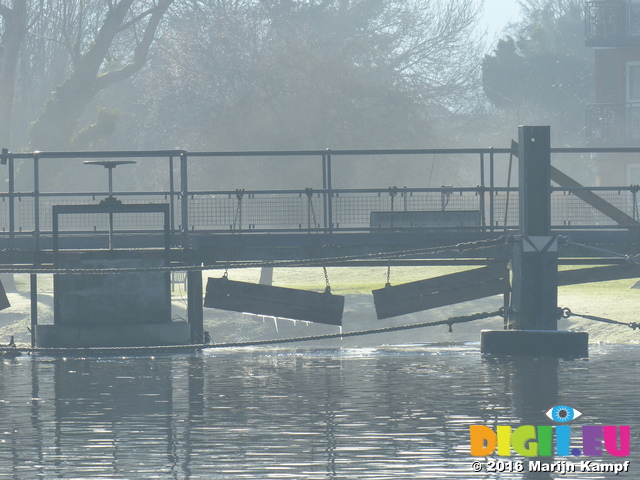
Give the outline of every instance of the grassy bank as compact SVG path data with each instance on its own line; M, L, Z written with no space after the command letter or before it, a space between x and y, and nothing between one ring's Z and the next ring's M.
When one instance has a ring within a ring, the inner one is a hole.
M387 278L387 267L334 267L327 270L333 293L347 296L344 318L344 330L348 331L445 319L454 315L461 315L496 309L503 304L500 296L382 321L376 320L371 291L385 286ZM640 289L631 288L637 280L626 279L561 287L559 291L558 306L570 308L573 312L600 316L624 322L640 322L636 307L640 299ZM217 310L205 309L205 328L210 331L216 342L336 333L336 327L279 321ZM501 328L501 318L456 326L453 335L444 327L405 332L401 335L383 338L379 335L368 338L353 339L354 345L432 341L478 341L480 328ZM30 303L28 275L15 275L16 291L7 293L12 306L0 313L0 343L5 343L14 334L17 342L29 343ZM584 330L588 331L592 342L624 343L640 343L640 330L602 324L573 317L559 322L559 328ZM274 285L318 291L323 291L326 285L322 267L307 268L275 268L273 279ZM464 267L396 267L391 269L391 283L395 285L464 270ZM42 275L38 277L39 303L39 323L52 323L52 276ZM229 271L229 279L257 283L260 277L260 269L243 269ZM177 288L173 296L173 313L176 318L186 318L186 294ZM220 277L224 271L207 271L203 276Z

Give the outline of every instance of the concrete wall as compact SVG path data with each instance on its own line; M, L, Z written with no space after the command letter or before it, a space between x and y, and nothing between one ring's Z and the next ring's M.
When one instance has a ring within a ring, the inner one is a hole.
M190 325L184 321L160 325L36 325L36 346L41 348L56 347L60 348L71 347L113 347L136 346L181 345L190 344Z
M54 324L59 325L105 325L161 324L171 322L170 285L170 272L135 272L112 274L55 274L54 279ZM135 259L83 259L72 262L65 262L59 266L67 268L120 268L164 266L164 260L159 258Z

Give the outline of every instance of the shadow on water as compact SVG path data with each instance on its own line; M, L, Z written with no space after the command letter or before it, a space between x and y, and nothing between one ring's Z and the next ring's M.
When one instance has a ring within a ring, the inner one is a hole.
M591 414L588 424L625 424L630 407L638 408L639 386L625 380L638 371L639 362L628 362L639 349L605 352L587 360L503 359L479 355L476 346L410 346L362 348L239 349L210 354L120 358L22 358L0 363L0 479L66 478L156 479L396 479L552 479L558 475L523 473L472 473L468 426L551 425L544 412L557 403L572 405ZM640 426L632 420L633 444ZM601 409L606 403L617 405L608 413ZM583 478L570 473L562 478ZM589 480L603 477L590 473ZM510 460L524 460L514 454Z
M559 403L559 383L558 376L559 362L558 358L506 357L500 357L484 356L483 360L496 376L504 378L504 389L506 395L511 395L514 412L517 422L511 425L514 429L521 425L553 425L552 421L545 415L548 410ZM553 463L554 457L533 457L525 458L525 470L522 475L522 479L549 480L555 478L548 473L540 472L530 472L528 468L528 461L539 461L543 463ZM518 458L514 455L513 460L523 460L522 457Z

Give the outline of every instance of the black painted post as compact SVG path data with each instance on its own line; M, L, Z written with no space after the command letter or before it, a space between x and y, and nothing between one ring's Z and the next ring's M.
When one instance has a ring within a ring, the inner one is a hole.
M14 160L12 154L8 159L9 193L9 222L10 244L10 248L13 249L14 247L15 231L15 185L14 164Z
M551 235L550 127L546 126L521 126L519 130L519 135L520 233L523 241L515 243L513 259L513 306L515 311L514 328L534 330L557 330L557 276L558 258L557 237Z
M188 249L189 222L188 199L188 158L186 153L181 153L180 158L180 167L181 185L180 189L181 201L181 219L182 241L182 249Z
M36 345L36 330L38 322L38 302L37 279L37 274L33 273L30 276L30 317L31 315L30 324L31 342L31 346L33 349Z
M203 290L202 271L187 271L187 313L191 331L191 342L195 344L199 344L203 343Z

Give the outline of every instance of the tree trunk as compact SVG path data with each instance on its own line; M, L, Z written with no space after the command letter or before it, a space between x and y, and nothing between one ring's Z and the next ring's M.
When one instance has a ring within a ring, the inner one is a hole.
M128 12L135 0L122 0L109 11L99 30L91 47L77 59L75 68L64 82L56 88L52 98L48 101L41 115L31 127L31 147L35 150L64 150L70 148L72 139L78 128L78 122L86 107L96 94L111 84L129 77L139 70L146 61L148 51L155 35L156 30L161 19L173 0L162 0L148 14L148 21L141 39L134 49L133 61L118 70L102 73L100 69L111 48L114 38L124 29ZM139 18L147 18L147 14Z
M0 70L0 113L0 146L11 148L11 136L16 74L21 48L27 29L27 9L26 0L13 0L11 9L7 8L1 10L5 28L1 41L3 46L2 53L2 66Z

